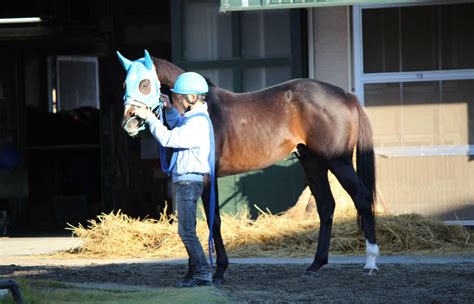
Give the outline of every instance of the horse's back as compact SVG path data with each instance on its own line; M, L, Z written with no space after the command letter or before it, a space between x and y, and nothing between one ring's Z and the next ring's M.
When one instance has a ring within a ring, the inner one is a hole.
M211 91L210 98L211 105L210 110L216 132L216 150L220 158L219 165L221 175L233 174L266 167L280 160L296 149L297 145L304 144L314 152L325 157L329 157L350 150L355 142L358 122L357 117L357 110L353 105L351 95L340 88L323 82L309 79L295 79L257 91L245 93L235 93L219 89Z

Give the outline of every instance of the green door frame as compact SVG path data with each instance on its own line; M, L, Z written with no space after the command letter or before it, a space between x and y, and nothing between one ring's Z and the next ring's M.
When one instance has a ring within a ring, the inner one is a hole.
M395 0L397 1L389 0L220 0L220 12L240 11L257 10L282 9L309 8L310 7L325 7L334 6L353 5L385 4L402 3L422 3L427 1L421 0Z

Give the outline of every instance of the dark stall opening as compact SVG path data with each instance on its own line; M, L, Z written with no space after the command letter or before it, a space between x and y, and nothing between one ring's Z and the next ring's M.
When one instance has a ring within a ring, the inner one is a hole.
M27 162L29 170L29 197L24 229L39 231L63 231L68 222L73 225L85 222L100 210L101 198L100 123L99 110L91 107L83 107L73 110L61 111L57 113L43 112L34 107L27 107Z

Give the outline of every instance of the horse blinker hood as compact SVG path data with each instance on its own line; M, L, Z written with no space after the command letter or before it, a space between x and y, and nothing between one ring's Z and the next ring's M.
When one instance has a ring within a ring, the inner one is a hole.
M124 105L133 104L134 101L142 103L153 110L160 105L160 89L161 85L157 76L155 67L151 58L147 50L144 51L145 57L132 61L126 58L117 51L118 58L124 68L127 72L125 83Z

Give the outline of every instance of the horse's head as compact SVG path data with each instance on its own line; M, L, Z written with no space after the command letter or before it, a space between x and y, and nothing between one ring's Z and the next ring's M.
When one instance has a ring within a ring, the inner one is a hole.
M136 136L138 132L144 129L144 121L134 116L134 109L137 107L144 107L153 110L161 105L160 96L160 82L157 76L156 70L152 60L147 50L144 50L145 56L142 58L132 61L124 57L117 50L117 54L122 65L127 72L126 78L124 84L125 93L124 96L124 113L122 121L122 126L127 133L131 136Z

